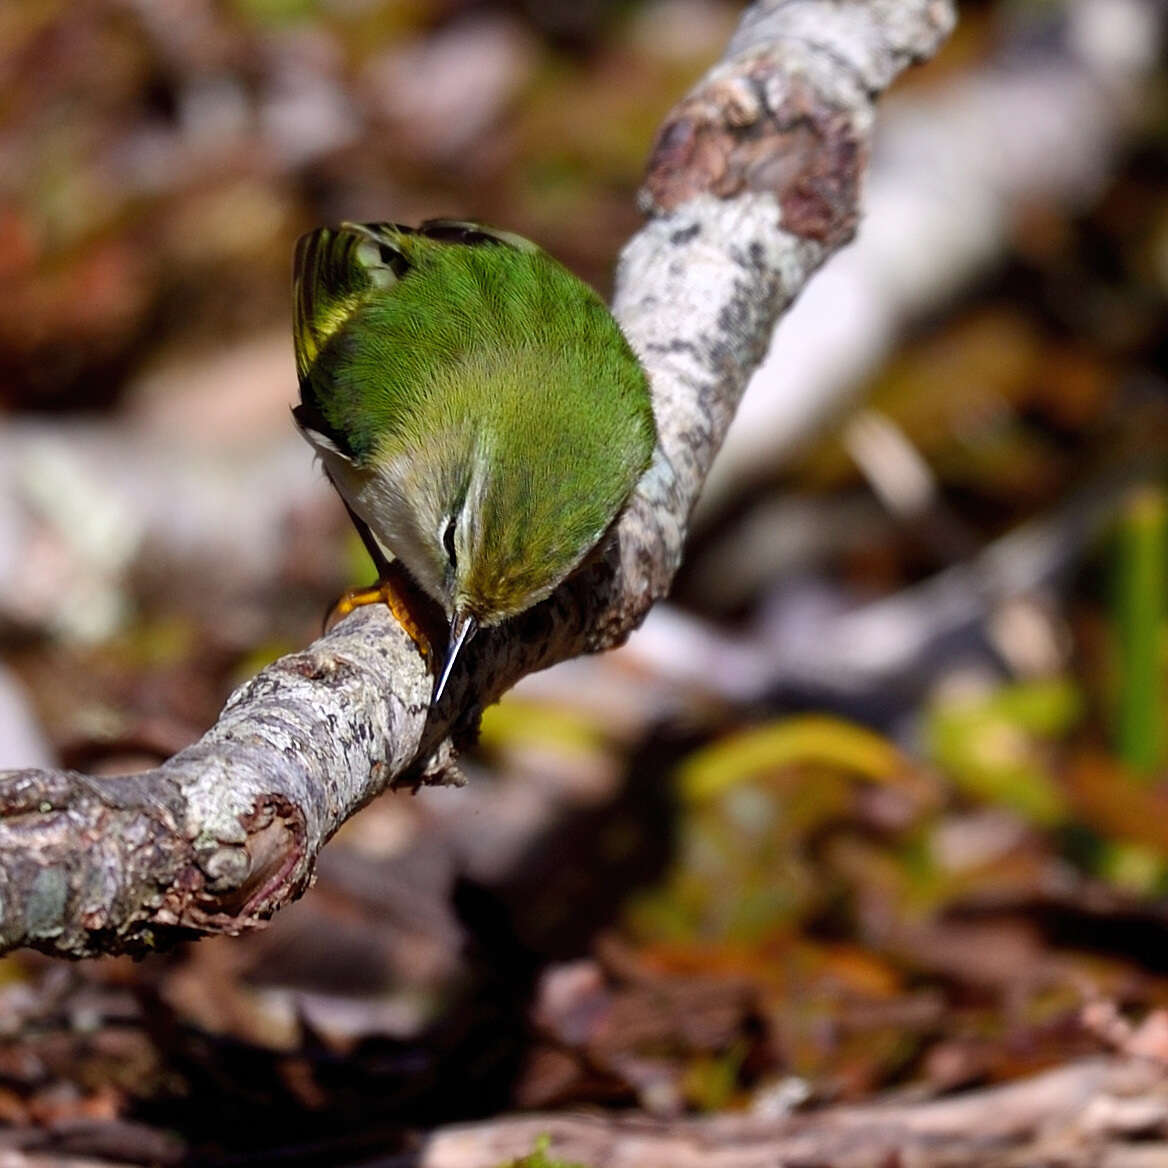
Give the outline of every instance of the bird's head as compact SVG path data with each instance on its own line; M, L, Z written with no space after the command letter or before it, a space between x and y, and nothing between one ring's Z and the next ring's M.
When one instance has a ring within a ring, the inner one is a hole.
M520 458L471 450L459 461L430 446L399 481L406 485L404 499L412 515L412 539L398 539L399 555L423 588L442 604L451 628L449 646L434 695L439 698L456 659L478 630L493 627L523 612L547 597L579 564L603 536L612 506L578 490L578 482L565 475L554 451L530 451Z

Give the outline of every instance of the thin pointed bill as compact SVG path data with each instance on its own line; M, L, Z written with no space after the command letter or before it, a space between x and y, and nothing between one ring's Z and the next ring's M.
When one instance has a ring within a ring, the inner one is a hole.
M476 618L468 612L463 611L456 613L451 621L449 642L446 657L434 689L431 705L437 705L444 691L455 662L464 646L472 639L479 627Z

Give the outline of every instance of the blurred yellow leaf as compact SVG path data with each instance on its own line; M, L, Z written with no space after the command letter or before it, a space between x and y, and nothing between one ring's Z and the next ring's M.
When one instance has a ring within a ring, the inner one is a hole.
M605 737L594 716L566 707L509 697L484 711L480 730L479 745L488 751L519 745L549 746L556 749L589 753L604 746Z
M734 785L764 777L783 768L801 764L811 764L853 772L876 783L893 781L904 768L901 754L888 742L872 731L840 719L821 715L807 715L741 732L695 753L682 765L679 776L681 795L687 802L699 802L715 797Z

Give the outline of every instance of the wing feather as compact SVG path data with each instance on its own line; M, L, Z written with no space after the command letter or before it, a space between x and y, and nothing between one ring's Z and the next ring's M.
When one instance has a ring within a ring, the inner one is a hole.
M407 279L425 248L502 246L529 254L539 252L538 246L518 235L470 220L430 219L415 227L393 222L343 223L337 227L321 228L303 235L296 244L293 269L293 331L301 403L292 409L297 424L314 445L352 461L358 458L354 439L338 423L338 409L329 361L318 361L327 345L376 294L390 293Z

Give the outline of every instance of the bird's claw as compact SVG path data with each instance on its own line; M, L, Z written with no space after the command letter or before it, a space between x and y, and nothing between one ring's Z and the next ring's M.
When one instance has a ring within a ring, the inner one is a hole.
M432 640L416 610L418 606L412 595L416 590L410 581L402 579L400 571L393 571L371 586L346 590L330 609L324 621L324 632L328 632L338 623L358 608L373 604L383 603L410 638L428 664L433 658Z

